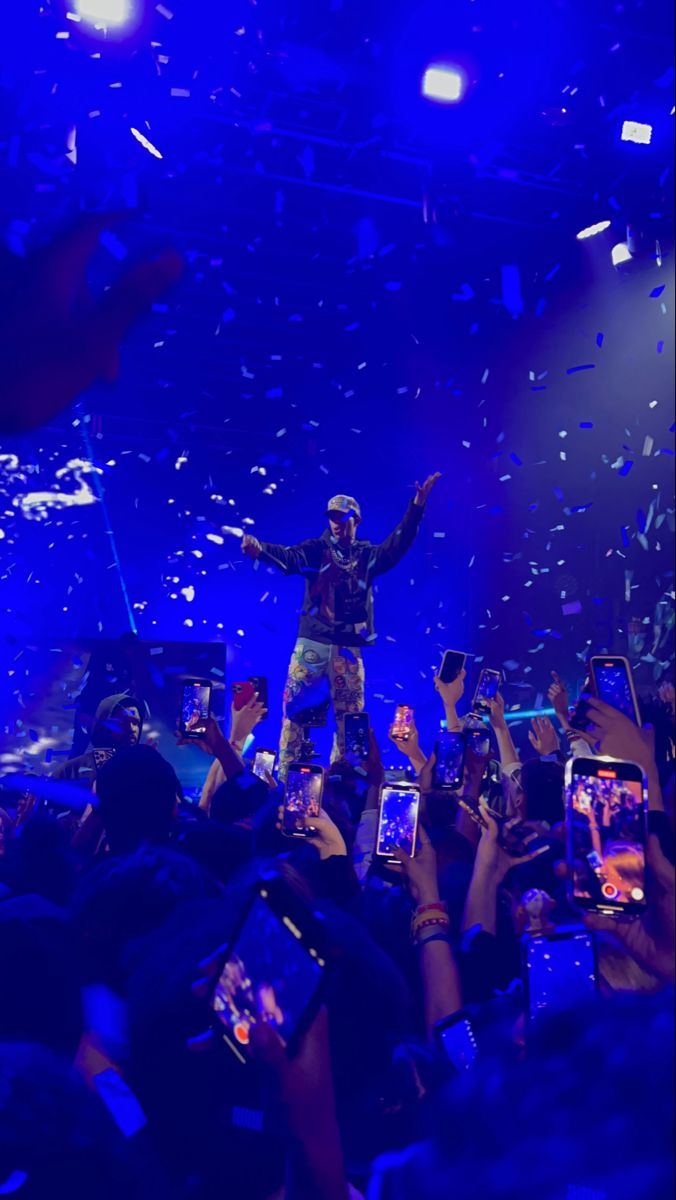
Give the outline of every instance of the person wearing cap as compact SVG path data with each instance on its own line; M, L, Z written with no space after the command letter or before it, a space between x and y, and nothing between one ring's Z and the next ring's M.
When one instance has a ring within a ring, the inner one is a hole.
M289 547L261 541L248 533L242 540L242 550L247 556L278 567L286 575L300 574L304 579L305 591L298 632L284 693L284 708L279 759L280 777L285 778L288 767L300 755L304 725L312 725L311 711L332 704L337 728L333 758L344 754L344 714L364 711L364 671L362 649L375 641L373 610L373 581L399 563L415 539L429 493L439 477L438 473L429 476L422 485L416 483L416 493L396 529L379 545L357 538L362 512L356 498L341 494L330 498L326 512L328 527L322 535Z

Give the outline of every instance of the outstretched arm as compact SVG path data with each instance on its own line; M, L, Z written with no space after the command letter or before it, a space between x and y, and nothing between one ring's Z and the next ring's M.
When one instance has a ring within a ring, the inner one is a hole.
M373 548L372 570L374 576L384 573L397 565L413 543L424 512L426 502L432 488L440 476L439 472L428 477L422 485L416 483L416 496L410 503L402 520L392 534L381 543Z
M317 539L311 539L293 546L286 546L260 541L252 535L247 534L242 539L241 548L244 554L253 559L260 559L279 568L285 575L303 574L318 568L322 543Z

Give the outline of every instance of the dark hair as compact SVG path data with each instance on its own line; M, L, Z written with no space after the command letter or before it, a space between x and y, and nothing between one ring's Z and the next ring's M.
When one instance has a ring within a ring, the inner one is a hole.
M526 818L535 821L545 821L552 827L564 820L565 813L564 796L564 768L559 762L545 762L540 759L529 759L523 765L521 771L521 785L524 793Z
M85 983L102 982L122 992L126 980L125 951L130 942L160 927L179 904L216 894L216 887L204 870L189 857L162 846L145 845L126 857L104 859L83 877L73 897L70 909L72 927L80 943L82 979Z
M0 1038L38 1042L66 1055L74 1055L82 1033L83 1024L75 940L67 924L65 912L37 895L26 895L4 901L0 906L0 962L2 966L2 985L0 989Z
M146 746L135 746L119 750L97 773L97 792L100 814L104 825L109 846L113 853L127 853L136 849L142 842L163 840L167 835L174 820L177 801L182 795L182 789L173 767L153 748Z

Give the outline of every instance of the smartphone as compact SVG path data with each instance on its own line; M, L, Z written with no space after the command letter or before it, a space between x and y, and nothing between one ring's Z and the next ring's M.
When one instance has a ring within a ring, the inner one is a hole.
M253 686L254 693L257 697L259 702L263 705L264 713L264 717L268 715L269 702L268 701L268 681L266 677L250 677L248 682Z
M288 770L283 811L282 832L288 837L306 837L309 831L306 821L320 815L324 778L324 770L320 765L296 762L291 764Z
M491 710L488 701L494 699L498 692L502 681L502 673L497 670L483 668L480 673L472 705L473 710L478 713L487 713Z
M434 1034L441 1048L452 1065L459 1071L468 1070L474 1063L477 1056L477 1045L471 1023L463 1009L437 1022L434 1027Z
M215 1026L240 1062L248 1062L252 1027L262 1022L272 1025L288 1050L311 1023L318 1009L327 963L321 946L318 925L312 915L281 880L270 880L259 883L229 948L209 1000Z
M247 681L233 682L232 686L233 700L235 711L240 711L255 697L255 690L252 682L248 680Z
M395 714L391 729L391 734L392 738L402 741L408 741L410 734L410 728L413 721L414 709L406 705L396 705Z
M568 842L567 849L570 900L579 908L613 914L644 912L646 905L647 783L641 767L634 763L597 757L569 760L566 769L566 809Z
M198 739L203 737L206 731L206 722L210 715L212 685L208 681L190 680L183 684L179 726L182 737Z
M613 656L614 657L593 656L590 661L590 668L594 691L597 697L622 713L638 725L642 723L630 663L626 658Z
M438 676L441 682L446 683L450 683L457 679L465 666L466 658L466 654L450 650L447 650L444 654Z
M461 787L463 780L466 747L467 743L464 733L444 731L440 734L435 747L435 762L433 774L433 788L441 790L456 790Z
M253 774L267 782L266 775L274 772L276 761L276 751L261 748L256 750L253 762Z
M522 939L522 969L526 998L526 1008L529 1022L533 1024L545 1014L573 1005L593 996L597 986L597 970L594 938L591 932L580 928L560 929L549 935L525 935Z
M392 857L392 849L399 848L412 857L415 851L420 802L420 787L416 784L385 784L381 790L376 843L376 855L392 862L398 861Z
M515 821L491 808L490 814L498 826L498 842L508 855L519 858L541 848L549 849L551 844L547 837L539 835L533 837L533 827L521 821ZM489 827L481 811L478 801L466 796L457 796L457 804L482 830Z
M345 751L348 761L354 764L361 764L367 761L369 754L369 714L363 713L347 713L344 717L344 727Z

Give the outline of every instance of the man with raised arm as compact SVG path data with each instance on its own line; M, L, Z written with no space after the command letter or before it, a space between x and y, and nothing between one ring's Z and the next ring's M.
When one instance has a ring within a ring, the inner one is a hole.
M357 538L357 531L363 515L355 498L338 494L329 501L326 512L328 527L321 536L289 547L261 541L249 534L242 539L242 551L250 557L276 566L287 575L300 574L306 581L298 633L284 693L284 709L280 748L280 775L284 779L290 763L300 755L304 724L311 724L310 711L332 703L338 734L334 746L334 757L344 753L344 714L364 711L364 672L362 649L375 641L373 610L373 581L380 575L396 566L414 541L430 491L439 477L439 472L429 476L422 485L416 483L416 493L397 528L379 545Z

